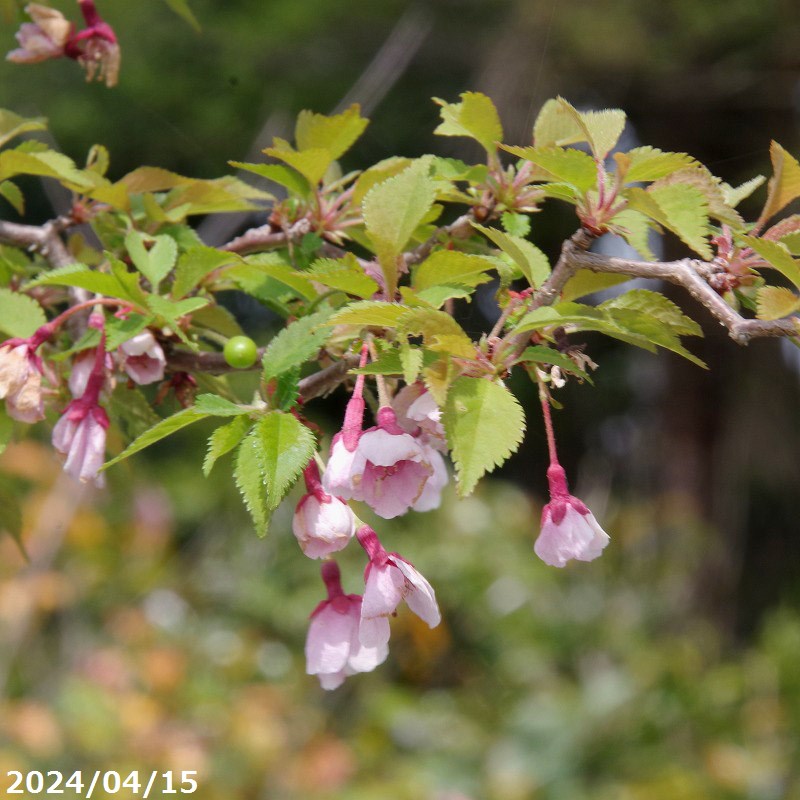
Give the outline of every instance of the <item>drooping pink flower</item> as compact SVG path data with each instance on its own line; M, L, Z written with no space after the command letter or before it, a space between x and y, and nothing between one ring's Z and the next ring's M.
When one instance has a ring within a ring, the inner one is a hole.
M65 55L64 49L73 27L71 23L57 10L31 2L24 10L34 22L22 24L16 35L20 48L9 52L5 58L15 63L36 63Z
M551 464L548 470L551 499L542 510L541 531L534 545L534 552L549 566L564 567L569 560L591 561L600 556L610 539L589 510L580 500L569 493L564 470L559 464Z
M0 345L0 399L4 398L9 416L22 422L31 423L44 419L44 412L41 381L42 377L42 364L29 340L11 339Z
M444 428L441 421L442 412L436 403L431 393L420 384L416 383L403 387L392 400L392 406L396 413L398 423L404 431L421 438L423 442L429 444L442 452L447 452L447 445Z
M441 503L441 495L449 480L449 476L444 458L431 444L422 443L424 457L432 467L432 473L427 480L419 497L410 507L414 510L420 512L430 511L439 507Z
M312 459L304 471L304 475L307 491L297 505L293 520L293 531L304 553L311 558L324 558L346 546L355 532L355 517L349 506L342 500L324 492L320 480L319 472L316 462Z
M151 331L145 329L119 346L119 353L123 359L122 366L133 381L141 386L158 381L163 380L166 359L162 348L153 335Z
M365 570L365 589L361 609L360 640L365 646L375 647L388 643L389 630L385 620L394 613L400 602L404 600L412 611L432 628L440 624L441 616L433 588L414 566L396 553L387 553L380 543L373 529L364 524L355 533L370 560Z
M106 432L109 425L109 419L104 409L99 405L86 402L81 398L70 403L53 429L52 442L55 449L67 457L63 467L66 472L82 482L92 480L98 486L102 486L104 482L99 472L105 457Z
M116 84L120 65L120 50L116 36L111 26L102 19L97 11L93 0L78 0L87 27L76 33L74 25L64 18L59 11L31 2L25 10L34 22L23 24L16 36L21 47L7 54L6 59L16 63L34 63L63 56L76 60L86 72L87 80L92 80L96 75L110 87Z
M341 685L347 676L360 672L371 671L385 660L388 654L388 620L382 620L387 632L381 643L371 646L366 645L360 641L359 632L361 617L362 598L356 594L345 595L342 589L338 565L331 560L322 564L322 576L327 588L328 598L320 603L312 614L305 649L308 674L317 675L323 689L332 690Z

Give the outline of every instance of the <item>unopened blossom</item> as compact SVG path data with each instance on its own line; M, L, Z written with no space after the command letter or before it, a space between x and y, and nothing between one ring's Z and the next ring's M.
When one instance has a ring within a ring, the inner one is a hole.
M549 566L564 567L569 560L591 561L600 556L610 539L589 510L580 500L569 493L565 473L561 465L553 464L548 469L551 499L542 510L541 531L534 545L534 552Z
M365 589L361 609L360 641L367 646L376 647L388 642L389 630L385 620L394 613L400 602L404 600L412 611L432 628L440 624L441 616L433 588L412 564L396 553L388 553L380 543L373 529L364 524L355 533L370 560L365 570Z
M122 364L123 368L132 380L139 385L144 385L163 380L166 360L162 347L157 341L150 330L145 329L120 345L118 351L123 360Z
M292 522L293 531L304 553L311 558L323 558L343 549L349 542L355 531L355 517L351 509L342 499L328 494L323 490L316 461L312 460L306 468L304 474L307 492L298 503Z
M20 47L8 53L6 59L15 63L35 63L65 55L65 46L72 30L72 25L58 10L32 3L26 6L25 10L33 22L22 24L16 35Z
M8 415L21 422L32 423L44 419L41 381L42 377L42 367L41 360L35 353L35 348L31 346L31 340L10 339L0 347L0 399L5 399Z
M388 654L388 620L384 619L385 636L378 637L383 640L374 646L365 645L359 638L362 604L362 596L343 593L338 565L331 560L322 564L322 576L327 588L328 598L320 603L312 614L305 647L308 674L317 675L323 689L332 690L341 685L347 676L357 673L371 671L385 660Z

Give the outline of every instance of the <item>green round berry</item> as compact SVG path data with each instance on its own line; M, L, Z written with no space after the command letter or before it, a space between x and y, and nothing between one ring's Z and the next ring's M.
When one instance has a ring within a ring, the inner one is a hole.
M256 344L251 338L244 336L234 336L227 341L223 351L224 357L228 365L235 368L246 369L252 367L255 363L258 357L258 352Z

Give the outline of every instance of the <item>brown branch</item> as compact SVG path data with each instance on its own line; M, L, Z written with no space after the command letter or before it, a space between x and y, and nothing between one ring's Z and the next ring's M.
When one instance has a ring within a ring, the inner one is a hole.
M63 266L76 262L65 246L60 236L60 232L73 224L72 220L67 218L58 218L47 222L40 226L10 222L0 220L0 242L34 251L42 255L54 268Z
M240 236L221 246L220 250L242 254L279 247L300 239L312 230L310 220L303 218L295 223L285 231L277 231L269 224L250 229Z
M403 255L406 269L423 261L431 252L435 245L441 241L442 237L455 238L468 238L474 231L470 223L475 219L471 212L457 218L453 223L439 228L430 236L428 240L413 250Z

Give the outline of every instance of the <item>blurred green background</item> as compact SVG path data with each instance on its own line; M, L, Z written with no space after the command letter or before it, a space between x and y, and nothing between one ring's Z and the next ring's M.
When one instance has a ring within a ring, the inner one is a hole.
M393 623L392 650L387 664L326 694L304 672L303 647L308 615L323 594L316 564L303 558L290 532L291 502L280 509L267 541L255 539L223 461L208 481L199 474L203 438L194 430L111 472L108 491L77 496L44 439L17 443L0 460L6 484L25 494L26 563L10 538L0 542L0 781L8 769L199 770L199 797L285 800L585 800L800 799L800 558L799 359L774 341L737 349L689 299L673 296L706 327L706 338L689 346L712 367L707 373L672 356L638 354L587 335L590 355L600 364L593 387L568 385L555 426L572 485L613 537L601 560L554 571L531 553L544 494L545 448L532 390L524 388L529 431L524 448L471 498L458 502L450 492L440 511L380 524L385 544L414 562L436 587L446 621L433 632L404 612ZM24 68L0 62L0 106L47 117L57 145L79 162L96 141L110 148L112 178L145 162L203 178L226 173L228 159L254 159L273 135L289 135L298 110L331 111L343 102L361 101L374 121L344 166L356 169L392 154L480 155L457 141L432 136L438 114L431 96L453 100L465 89L483 90L497 102L510 142L525 143L541 102L560 93L582 108L621 107L630 115L630 136L663 149L689 151L731 184L769 170L769 138L800 154L800 7L792 0L529 2L507 0L224 2L193 0L200 35L158 1L99 3L124 47L119 87L85 84L77 65L53 62ZM553 255L576 221L557 207L533 218L534 239ZM355 549L342 560L346 591L359 591L362 561ZM223 241L247 221L202 221L207 240ZM314 412L328 431L335 429L341 396ZM46 219L61 198L42 193L31 210ZM254 335L266 336L270 320L244 308ZM19 16L2 22L2 47L10 50ZM488 324L478 304L467 312L476 332ZM73 2L51 3L74 16Z

